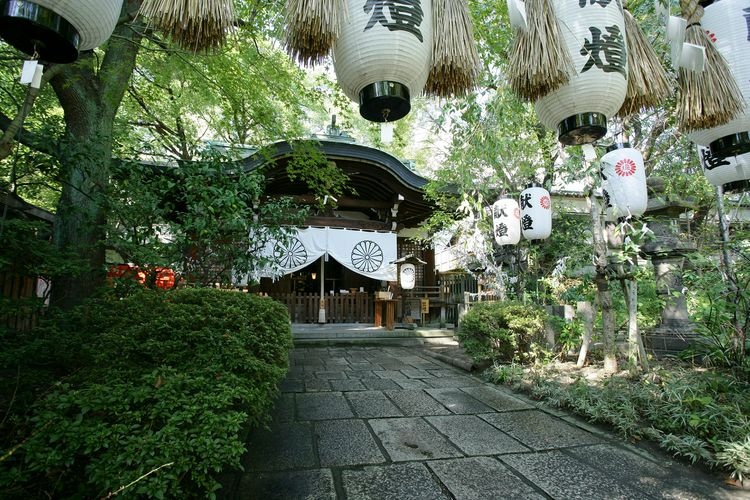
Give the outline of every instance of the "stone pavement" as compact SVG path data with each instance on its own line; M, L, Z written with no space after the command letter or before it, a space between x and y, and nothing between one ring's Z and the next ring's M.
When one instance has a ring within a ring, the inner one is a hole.
M243 460L244 472L227 481L224 497L238 499L447 499L555 498L559 499L659 498L712 499L747 498L746 492L728 489L719 478L675 462L667 456L636 448L563 412L554 411L433 358L417 347L296 347L292 353L290 373L282 383L270 429L253 431L247 441L248 452Z

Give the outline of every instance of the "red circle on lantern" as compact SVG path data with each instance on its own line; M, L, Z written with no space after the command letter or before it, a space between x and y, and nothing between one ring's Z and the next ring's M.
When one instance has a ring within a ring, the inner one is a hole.
M540 203L541 207L545 209L549 209L551 205L550 197L546 196L542 196L540 199Z
M519 208L515 208L514 210L514 214L515 218L520 219L520 210Z
M636 164L631 158L625 158L617 162L615 166L615 172L620 176L632 176L636 172L637 168Z

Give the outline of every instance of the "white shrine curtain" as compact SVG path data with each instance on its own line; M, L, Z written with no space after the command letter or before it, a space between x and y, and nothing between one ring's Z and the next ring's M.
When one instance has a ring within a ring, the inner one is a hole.
M260 275L266 277L277 277L303 269L327 253L331 257L352 271L377 280L394 282L397 278L397 265L391 263L397 259L397 239L395 233L366 231L351 229L337 229L325 227L298 229L296 233L287 243L279 242L270 242L263 253L273 261L272 266L262 271Z

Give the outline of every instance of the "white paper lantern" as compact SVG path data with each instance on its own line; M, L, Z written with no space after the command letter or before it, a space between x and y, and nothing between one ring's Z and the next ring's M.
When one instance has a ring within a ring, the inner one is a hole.
M551 235L552 217L551 198L549 193L546 189L539 187L530 187L522 191L519 199L521 208L521 229L524 238L528 240L546 239Z
M333 48L334 68L340 85L347 96L360 104L360 114L368 120L377 122L396 121L410 112L410 97L420 95L428 78L430 68L433 36L432 17L432 2L428 0L415 0L395 2L383 2L347 0L348 15L342 25L340 34Z
M562 1L552 1L563 38L561 49L569 52L576 73L568 84L537 100L535 106L538 117L545 126L558 132L558 140L565 145L570 145L591 143L607 133L607 119L617 113L624 101L627 89L627 54L623 11L619 1L601 2L568 0ZM559 50L556 46L546 50Z
M645 171L643 159L639 151L631 147L626 143L608 148L608 152L601 158L602 175L607 184L604 187L607 204L607 220L616 220L623 217L640 216L646 211L648 200Z
M698 152L703 171L709 183L715 186L723 186L725 192L745 189L750 178L750 153L746 153L741 155L721 158L712 154L709 148L702 146L697 146Z
M697 130L687 135L696 144L709 146L714 156L723 157L739 155L750 152L750 9L750 2L746 0L722 0L713 2L705 8L701 24L715 44L716 49L725 59L744 98L745 108L738 117L726 124L714 128Z
M513 245L519 243L521 234L520 225L520 210L518 202L514 199L504 198L496 201L492 206L493 224L493 230L496 242L500 245Z
M68 63L77 60L79 50L90 50L104 43L111 35L117 23L122 6L122 0L33 0L0 0L0 36L9 44L30 55L37 53L41 60L58 63Z
M409 290L415 288L416 278L416 269L414 264L409 263L405 263L401 265L399 282L402 289Z

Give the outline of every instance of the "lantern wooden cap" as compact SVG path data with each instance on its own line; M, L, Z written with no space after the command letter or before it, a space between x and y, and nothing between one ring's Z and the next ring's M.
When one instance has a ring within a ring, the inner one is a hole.
M400 119L407 115L410 111L410 96L408 88L401 83L389 81L381 81L370 84L364 87L359 93L360 115L369 121L378 122L392 122Z
M712 154L718 157L723 158L740 155L750 152L750 132L745 131L732 134L722 137L710 143L709 146Z
M573 145L590 144L607 134L607 117L601 113L591 112L589 113L581 113L573 115L561 121L558 125L558 139L561 144L568 146Z
M0 5L0 35L7 43L21 51L30 55L37 54L41 60L56 63L69 63L77 60L80 41L80 36L77 30L64 18L49 8L24 0L1 0Z

